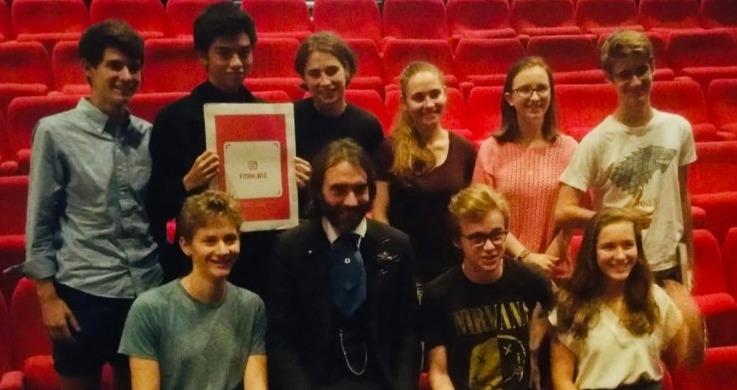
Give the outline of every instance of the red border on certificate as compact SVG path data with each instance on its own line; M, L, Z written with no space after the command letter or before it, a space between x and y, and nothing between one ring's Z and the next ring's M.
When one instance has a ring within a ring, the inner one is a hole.
M217 179L212 182L216 188L230 193L239 201L244 222L241 231L280 229L295 226L298 222L297 189L293 163L295 154L293 109L291 104L205 104L205 114L207 149L215 151L220 158L221 164Z

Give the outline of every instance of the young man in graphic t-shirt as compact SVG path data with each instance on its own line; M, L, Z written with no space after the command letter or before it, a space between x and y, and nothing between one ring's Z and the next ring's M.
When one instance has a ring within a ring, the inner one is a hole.
M430 383L434 389L522 389L539 388L539 375L537 369L537 351L546 330L546 321L543 314L552 304L551 283L541 274L529 269L525 265L504 256L504 243L508 234L509 216L508 206L502 196L483 185L476 184L463 190L453 197L449 207L455 223L456 244L463 252L463 263L451 269L428 284L423 296L422 309L425 347L429 353L428 366Z
M643 33L625 30L610 35L602 46L602 64L609 81L616 89L618 96L617 109L583 139L561 177L561 187L555 213L556 223L565 228L582 227L601 207L614 207L625 208L638 215L643 231L643 249L657 282L664 287L684 315L687 324L692 330L692 358L698 361L703 355L703 329L698 308L686 289L677 282L689 284L693 257L692 218L687 186L687 168L696 158L694 141L690 124L681 116L659 111L651 106L654 64L652 44ZM585 208L581 205L584 194L592 189L594 210Z

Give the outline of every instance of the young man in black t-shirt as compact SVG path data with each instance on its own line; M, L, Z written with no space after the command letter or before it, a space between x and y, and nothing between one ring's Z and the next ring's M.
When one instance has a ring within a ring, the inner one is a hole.
M429 354L428 362L429 378L433 389L539 389L539 375L537 369L537 351L546 330L545 312L552 304L551 284L544 276L528 268L520 262L504 257L504 243L508 234L509 210L503 197L484 185L476 184L463 190L453 197L449 206L453 219L456 236L456 245L463 251L463 264L449 270L428 284L423 297L422 308L425 347Z

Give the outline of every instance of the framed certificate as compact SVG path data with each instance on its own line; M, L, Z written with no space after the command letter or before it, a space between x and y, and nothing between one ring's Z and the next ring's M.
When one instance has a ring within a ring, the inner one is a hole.
M206 140L207 149L216 152L220 159L220 171L211 186L231 194L240 203L243 220L241 231L258 231L289 228L298 225L298 212L297 189L294 164L295 155L294 124L293 104L241 104L217 103L204 105Z

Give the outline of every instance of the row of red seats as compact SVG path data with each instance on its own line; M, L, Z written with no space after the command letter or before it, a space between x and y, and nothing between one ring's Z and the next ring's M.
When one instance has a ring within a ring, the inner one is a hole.
M665 29L737 27L737 10L729 0L681 0L640 0L639 5L633 0L517 0L510 3L506 0L448 0L447 5L441 0L385 0L381 11L374 0L350 0L350 6L343 0L315 0L312 22L305 0L244 0L241 5L254 17L259 32L264 36L287 36L302 39L313 31L333 30L348 38L368 38L379 42L382 38L458 39L462 37L511 37L518 34L531 35L574 34L585 32L600 34L621 27L640 29ZM88 13L83 0L15 0L10 11L4 2L0 2L0 39L35 40L50 43L77 38L87 25L111 17L128 20L145 38L172 37L191 34L192 22L201 9L216 0L170 0L165 8L159 0L93 0Z
M652 102L656 108L684 116L691 123L696 142L737 140L737 79L714 80L705 97L698 84L687 77L669 81L655 81L653 88ZM31 133L39 118L73 108L78 99L78 95L59 95L49 96L28 96L15 98L8 108L6 121L0 120L0 175L10 175L27 172L30 155ZM447 91L448 99L443 125L476 142L484 139L494 130L499 128L501 121L499 107L503 93L501 86L471 88L467 98L458 89L449 87ZM556 86L560 122L562 130L580 140L617 107L617 94L610 84L565 84ZM345 96L351 102L375 114L388 134L400 103L400 92L396 89L387 90L384 100L375 90L356 90L348 89ZM184 92L168 93L142 93L135 95L131 103L131 112L152 122L160 108L186 93ZM294 98L283 91L256 91L257 95L266 97L267 102L289 102ZM301 91L299 97L305 96Z
M374 89L383 95L384 85L396 82L404 66L411 61L424 59L434 63L446 73L446 83L451 86L459 86L466 96L472 86L501 85L509 65L525 54L544 56L555 71L555 80L559 83L604 83L604 74L599 68L597 44L590 35L574 36L543 36L530 38L526 46L518 38L482 39L464 39L459 42L454 52L445 40L390 40L383 48L383 54L371 40L348 40L359 58L359 69L352 82L351 89ZM65 41L56 45L49 59L45 49L41 44L32 42L10 42L0 44L0 112L4 112L10 100L16 96L41 95L53 90L69 93L83 93L88 90L77 56L77 42ZM676 75L689 76L699 82L705 92L710 81L716 78L737 78L737 41L727 32L720 30L674 33L668 38L656 33L648 33L655 46L656 64L656 80L670 80ZM146 42L146 65L143 70L142 92L188 91L206 77L189 39L154 39ZM302 96L300 81L293 69L292 64L299 42L292 38L263 38L256 45L257 56L253 70L246 83L253 90L285 90L294 100Z

